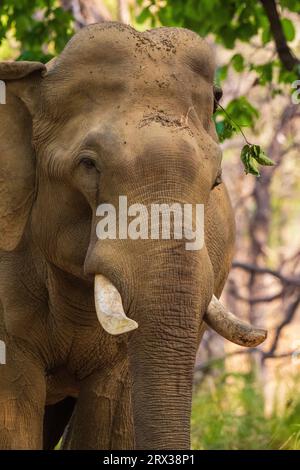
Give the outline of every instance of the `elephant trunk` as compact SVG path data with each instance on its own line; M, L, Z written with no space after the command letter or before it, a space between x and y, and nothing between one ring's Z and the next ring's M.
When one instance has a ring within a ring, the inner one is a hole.
M199 280L197 263L193 263L193 257L186 257L182 261L160 257L160 268L152 267L151 272L144 275L142 283L145 287L138 297L133 308L135 317L138 321L140 327L131 333L131 337L128 344L131 373L133 381L132 398L136 441L137 449L190 449L190 425L193 373L198 342L199 327L201 322L201 312L204 308L202 302L208 301L199 295Z
M133 381L132 398L136 443L137 449L190 449L190 422L193 372L196 350L195 351L196 340L183 333L184 326L173 326L172 333L163 332L163 326L156 325L155 318L158 313L147 311L154 320L153 325L145 325L139 334L135 332L135 339L130 345L130 364ZM165 313L170 323L172 315L176 313L174 309L170 309ZM148 338L151 337L151 346Z

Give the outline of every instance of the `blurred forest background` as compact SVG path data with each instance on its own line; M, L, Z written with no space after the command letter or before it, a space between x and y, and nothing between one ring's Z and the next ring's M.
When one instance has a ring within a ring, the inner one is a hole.
M36 60L47 61L60 52L74 31L90 23L115 20L130 24L141 31L156 26L177 26L190 28L206 38L215 51L218 67L215 80L223 89L222 109L217 110L215 120L223 151L223 176L228 186L235 212L237 227L236 251L232 270L223 295L223 301L241 318L268 329L270 335L262 347L246 350L230 344L210 331L206 332L199 351L195 371L195 387L192 422L194 449L300 449L300 166L299 162L300 142L300 80L300 0L290 0L170 0L0 0L0 60ZM260 145L274 162L275 166L259 168L260 177L246 175L240 156L245 141L239 126L250 143Z

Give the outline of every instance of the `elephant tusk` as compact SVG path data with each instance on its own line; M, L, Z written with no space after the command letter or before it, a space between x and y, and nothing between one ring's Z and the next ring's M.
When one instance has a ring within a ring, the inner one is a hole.
M126 316L124 311L120 294L113 284L103 275L95 275L95 306L98 319L104 330L109 334L116 335L122 334L138 328L138 323Z
M267 331L263 329L257 328L239 319L225 308L219 300L213 295L212 299L204 316L204 322L220 335L230 341L236 344L247 347L255 347L262 343L267 338Z

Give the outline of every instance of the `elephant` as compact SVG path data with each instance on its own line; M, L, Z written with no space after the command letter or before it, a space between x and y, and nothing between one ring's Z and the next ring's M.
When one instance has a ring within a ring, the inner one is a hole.
M46 64L27 61L0 62L0 80L5 83L6 103L0 104L0 299L0 340L6 345L6 363L0 366L0 449L53 449L63 436L61 447L67 449L190 449L190 419L195 358L204 330L210 327L229 340L244 346L255 346L265 340L266 332L239 320L218 301L232 262L235 234L233 210L221 173L221 152L213 120L213 114L221 93L214 84L215 60L210 46L195 33L183 28L163 27L141 32L115 21L85 27L73 36L61 54ZM96 231L99 220L97 209L102 203L117 207L120 195L126 196L130 205L141 203L148 209L154 204L204 205L204 241L201 249L187 251L183 238L98 237Z

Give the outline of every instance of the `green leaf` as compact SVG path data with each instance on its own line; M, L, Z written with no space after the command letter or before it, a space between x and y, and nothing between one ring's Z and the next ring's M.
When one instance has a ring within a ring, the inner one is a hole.
M248 171L249 173L254 175L255 176L260 177L260 172L258 170L257 163L255 159L251 157L249 159L248 166L249 170Z
M261 35L263 45L265 45L269 42L270 42L272 36L271 35L271 31L269 27L267 27L263 29L262 36Z
M252 152L255 158L259 157L259 155L261 151L261 149L259 145L252 145Z
M264 166L272 166L276 164L268 157L267 156L262 149L261 150L259 146L252 146L254 147L258 147L259 149L258 153L257 153L255 158L258 163Z
M240 72L244 70L244 57L240 54L235 54L231 59L231 63L234 69L238 72Z
M241 159L246 169L248 162L250 155L250 145L247 144L242 148L241 153Z
M228 70L228 65L223 65L225 66L218 67L216 71L216 82L219 84L227 78Z
M280 65L278 81L278 83L285 83L290 84L294 81L297 80L298 76L295 71L290 71L286 70L283 66Z
M141 24L145 22L151 17L151 13L149 9L147 8L145 9L143 9L139 15L136 18L137 23Z
M236 130L229 120L229 119L226 118L222 120L215 122L216 129L220 142L224 142L223 141L232 137Z
M300 7L299 0L280 0L280 3L282 7L287 8L292 11L295 12L300 13Z
M241 126L245 127L249 127L253 128L255 124L256 119L259 117L259 113L257 109L253 106L250 103L244 96L235 99L230 102L227 107L226 111L234 122Z
M283 18L281 21L285 37L286 37L287 41L293 41L295 37L296 33L295 28L293 23L290 19L286 18Z
M218 32L218 42L220 42L224 44L226 48L231 49L233 49L237 38L236 33L233 29L228 27L228 25L224 26L221 26Z
M249 69L254 70L257 72L260 86L261 85L265 85L267 84L265 83L272 82L273 76L273 70L274 62L267 62L267 63L259 65L252 65Z

